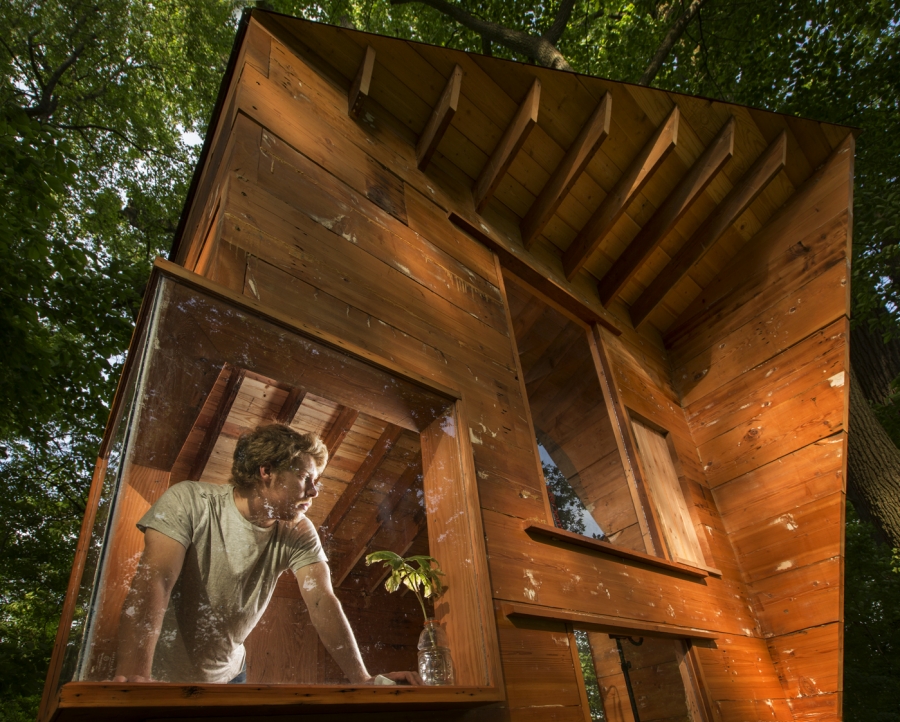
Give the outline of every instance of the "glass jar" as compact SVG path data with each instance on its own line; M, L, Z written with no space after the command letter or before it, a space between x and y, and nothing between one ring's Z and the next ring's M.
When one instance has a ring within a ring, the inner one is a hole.
M424 628L419 638L418 647L418 670L424 684L433 686L444 685L451 685L455 684L453 665L444 629L432 618L425 620Z

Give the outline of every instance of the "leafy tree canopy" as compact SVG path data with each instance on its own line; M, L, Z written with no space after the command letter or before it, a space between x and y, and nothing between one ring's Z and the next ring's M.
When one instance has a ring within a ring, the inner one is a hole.
M52 643L94 457L152 257L169 249L197 151L184 134L204 134L232 42L242 0L42 0L8 0L0 5L0 260L6 273L0 293L0 467L7 491L0 499L5 526L0 539L0 665L4 675L0 719L32 719ZM326 0L319 2L272 0L275 10L364 30L559 67L853 125L863 129L857 147L853 289L856 319L888 335L897 335L898 223L900 219L900 112L900 0L794 0L790 4L768 0L555 0L544 4L517 0ZM850 666L876 657L850 640L855 588L848 586L848 685L857 678ZM870 576L851 582L862 590L876 589L890 568L889 558L856 568ZM878 555L865 531L848 541L848 555ZM885 610L898 603L898 591L883 584L882 630L893 621ZM876 411L885 428L900 429L895 405L887 403ZM860 619L875 620L879 611L860 606Z

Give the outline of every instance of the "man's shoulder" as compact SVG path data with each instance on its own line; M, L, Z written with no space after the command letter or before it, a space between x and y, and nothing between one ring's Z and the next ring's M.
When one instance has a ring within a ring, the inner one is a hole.
M279 521L278 524L281 528L281 533L283 538L289 540L309 540L313 539L318 540L318 533L315 525L307 516L301 516L299 520L292 522Z
M168 493L172 493L182 496L195 498L196 497L211 498L226 497L233 492L233 486L226 484L219 484L189 480L184 480L173 485L169 488Z

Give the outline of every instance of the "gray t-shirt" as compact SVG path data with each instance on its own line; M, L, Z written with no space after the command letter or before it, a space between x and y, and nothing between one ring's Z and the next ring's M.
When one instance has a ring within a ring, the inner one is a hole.
M137 524L139 530L153 529L179 542L187 549L182 571L173 589L154 656L152 675L158 681L202 683L227 683L240 672L245 662L244 640L256 625L268 604L278 578L287 568L294 572L307 565L327 560L314 525L305 516L295 523L278 522L270 528L257 527L241 515L234 502L234 486L185 481L170 487Z

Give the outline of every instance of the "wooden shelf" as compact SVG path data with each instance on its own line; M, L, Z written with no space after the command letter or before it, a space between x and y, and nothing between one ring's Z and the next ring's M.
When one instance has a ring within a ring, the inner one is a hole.
M503 603L502 610L506 617L522 617L557 620L572 623L585 630L612 634L632 636L636 633L643 633L657 637L685 639L718 639L718 634L705 630L651 622L627 618L519 603Z
M553 526L531 521L524 521L523 528L526 533L553 539L632 561L665 569L683 575L704 578L712 575L721 576L721 572L713 568L703 568L669 560L629 549L560 529Z
M66 684L60 690L53 722L69 720L98 719L132 720L173 717L184 718L209 716L213 711L231 718L282 715L319 714L331 711L420 710L473 707L503 700L503 691L490 687L343 686L333 685L214 685L206 684L192 685L161 683L127 684L79 682Z

